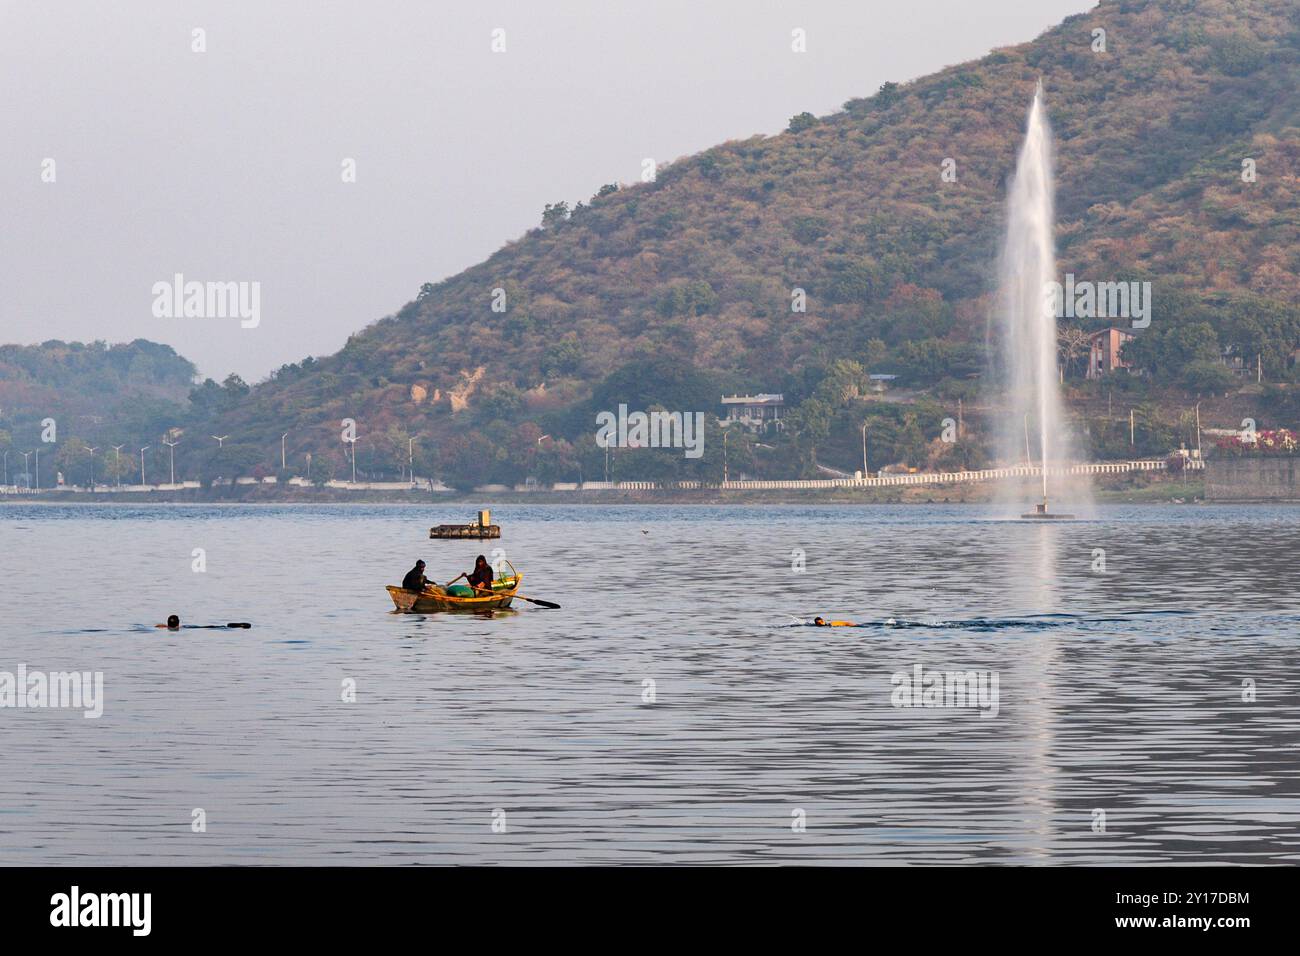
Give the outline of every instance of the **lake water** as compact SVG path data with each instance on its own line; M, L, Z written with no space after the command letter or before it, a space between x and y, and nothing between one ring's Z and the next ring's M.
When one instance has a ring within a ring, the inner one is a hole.
M1005 521L973 506L494 507L505 536L497 542L428 541L430 525L467 519L465 506L191 507L7 505L0 512L0 671L102 671L103 717L87 720L79 709L0 708L0 860L7 864L688 863L1300 863L1300 610L1296 560L1300 507L1101 506L1096 519L1055 525ZM395 615L386 592L420 556L443 582L499 546L525 575L523 593L563 604L557 612L526 605L497 617ZM898 706L899 675L913 677L974 670L998 696L953 707ZM153 629L172 610L191 623L253 622L251 631ZM829 629L795 624L818 613L864 625ZM207 571L191 570L199 548ZM201 808L207 832L191 826Z

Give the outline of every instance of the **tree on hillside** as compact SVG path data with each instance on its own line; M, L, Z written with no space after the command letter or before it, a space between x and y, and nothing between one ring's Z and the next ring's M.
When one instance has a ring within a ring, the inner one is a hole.
M56 468L63 474L65 482L69 484L88 484L92 455L89 450L89 445L80 437L72 436L64 440L54 453L53 462Z
M397 424L392 424L382 432L378 440L380 461L383 465L394 468L399 476L399 481L403 475L409 480L411 476L407 472L408 460L413 449L410 443L413 437L408 430Z
M1153 326L1141 335L1125 344L1121 353L1124 360L1162 380L1173 380L1195 362L1216 362L1219 357L1219 339L1212 325L1204 321L1179 325Z
M903 95L899 83L888 81L881 85L877 94L871 99L872 107L882 110L887 109L901 99Z
M206 453L199 451L199 480L205 486L210 486L215 479L220 478L231 480L252 475L258 465L267 466L263 452L258 447L248 443L226 441L222 446L210 448Z
M558 342L554 342L546 347L541 364L543 374L553 376L572 374L579 369L582 358L582 349L575 336L568 336Z
M921 430L916 415L908 412L904 417L903 424L898 436L896 450L901 460L905 462L909 467L920 467L926 464L928 448L927 443Z
M716 412L721 400L721 390L712 376L674 356L662 354L638 357L613 372L594 388L591 403L593 411L617 411L619 404L627 404L629 411L648 410L654 404L675 412L697 411Z
M809 112L805 111L792 117L789 122L787 129L788 132L797 133L817 125L817 119L815 115Z
M1058 359L1065 377L1071 376L1075 371L1079 359L1086 355L1090 354L1091 342L1089 335L1085 330L1072 326L1063 326L1058 333Z
M542 217L542 227L546 229L554 229L566 221L569 217L569 209L567 201L561 201L553 204L549 203L545 205Z
M869 390L869 380L866 370L859 362L847 359L837 359L828 366L823 377L816 390L815 396L833 410L848 402L866 396Z
M743 428L720 426L712 416L705 416L704 454L702 458L692 461L688 460L683 463L688 476L715 483L723 480L725 466L728 480L736 480L744 476L751 476L756 472L755 441L754 435L748 430Z
M443 443L439 453L439 464L442 479L449 485L459 490L468 491L475 487L492 481L497 461L498 449L488 438L476 431L453 436Z
M660 295L656 304L657 311L664 317L687 316L702 316L714 311L718 302L718 297L712 285L705 280L673 283Z
M785 433L793 443L804 474L814 473L817 463L817 446L829 435L832 417L832 408L825 402L815 397L803 402L787 414L785 420Z
M1293 349L1300 346L1300 307L1271 301L1252 296L1234 296L1219 305L1227 317L1219 334L1220 341L1232 348L1235 353L1244 357L1259 356L1265 378L1274 381L1290 378L1294 372L1289 361Z
M97 481L104 483L120 483L124 481L129 483L132 475L135 470L133 456L124 448L120 451L128 453L122 454L110 448L101 453L96 468Z
M898 364L901 373L908 382L914 385L924 386L939 382L945 378L966 378L981 371L983 367L983 356L976 346L965 343L954 343L936 339L927 339L922 341L905 343L898 351Z
M543 483L571 482L580 480L578 457L572 444L563 438L550 437L538 444L537 459L535 465L535 477Z
M251 389L237 373L231 373L223 380L222 387L228 398L228 405L232 406L249 393Z
M1188 391L1198 396L1208 396L1223 395L1234 389L1237 384L1237 377L1220 362L1199 360L1189 364L1179 377L1179 384Z

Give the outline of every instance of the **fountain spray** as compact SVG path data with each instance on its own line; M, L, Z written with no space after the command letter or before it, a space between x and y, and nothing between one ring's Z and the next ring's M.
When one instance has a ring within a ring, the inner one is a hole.
M1013 458L1021 422L1036 417L1042 482L1042 502L1028 517L1070 517L1047 513L1049 465L1059 465L1069 458L1069 443L1057 378L1057 337L1055 312L1048 290L1057 270L1053 235L1054 209L1052 138L1040 79L1029 113L1026 133L1008 189L1007 229L1000 259L1000 286L998 308L1005 359L1007 396L1012 409L1003 447ZM1026 423L1026 455L1030 454Z

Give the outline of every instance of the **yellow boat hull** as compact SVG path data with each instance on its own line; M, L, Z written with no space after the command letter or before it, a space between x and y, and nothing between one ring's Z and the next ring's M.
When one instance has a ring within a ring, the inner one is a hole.
M517 574L493 582L493 595L469 596L450 595L442 587L436 586L419 592L390 585L385 587L398 611L410 613L430 613L464 611L479 612L509 608L518 589L523 575Z

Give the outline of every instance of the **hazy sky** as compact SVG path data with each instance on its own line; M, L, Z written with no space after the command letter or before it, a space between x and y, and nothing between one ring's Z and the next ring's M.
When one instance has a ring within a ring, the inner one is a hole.
M833 112L846 100L1033 37L1065 17L1094 7L1092 0L376 0L341 2L322 0L0 0L0 342L146 338L170 344L214 378L235 370L251 381L286 362L336 351L350 333L401 307L421 285L461 271L538 223L545 202L587 200L603 182L638 180L644 156L668 161L728 139L779 132L795 112ZM189 280L260 282L260 325L243 329L238 318L155 318L152 285L177 273ZM806 30L807 53L790 51L794 28ZM205 30L206 52L192 52L194 28ZM342 182L342 162L356 161L356 182ZM495 28L505 30L505 53L491 52Z

